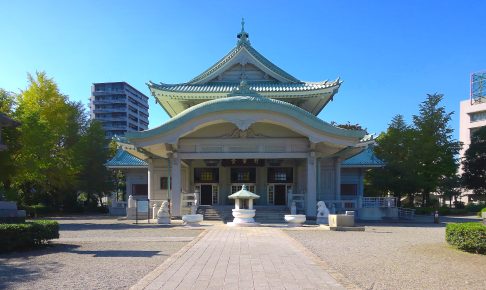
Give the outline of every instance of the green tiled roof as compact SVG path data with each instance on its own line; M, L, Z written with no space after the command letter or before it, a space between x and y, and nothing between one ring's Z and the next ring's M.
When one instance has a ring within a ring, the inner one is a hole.
M382 167L386 164L385 163L377 157L375 156L371 145L369 147L365 149L359 153L343 161L341 165L343 167Z
M106 167L111 168L146 168L149 166L148 165L145 161L140 159L136 157L124 150L120 149L118 149L114 157L105 164Z
M246 185L243 185L241 190L233 194L228 196L229 199L257 199L261 197L247 190Z
M199 75L187 83L193 84L198 82L210 75L216 71L236 56L241 49L246 49L250 54L262 64L269 69L289 82L299 83L300 81L277 66L270 61L253 48L248 41L242 41L244 42L239 42L237 46L233 49L225 56L215 64Z
M205 114L228 110L247 111L258 111L262 110L280 113L288 115L318 130L327 132L334 135L360 139L364 137L367 132L356 130L349 130L336 127L322 120L310 113L296 106L286 102L259 96L234 96L225 98L204 102L189 108L172 118L160 126L149 130L137 132L128 132L126 135L127 139L135 139L151 137L169 131L194 118Z
M333 87L338 87L342 83L338 80L330 82L329 81L317 82L310 82L288 83L253 83L249 82L250 89L260 93L283 92L297 92L318 90ZM230 93L238 87L239 83L222 83L200 84L162 84L148 83L149 87L152 88L168 92L197 93Z

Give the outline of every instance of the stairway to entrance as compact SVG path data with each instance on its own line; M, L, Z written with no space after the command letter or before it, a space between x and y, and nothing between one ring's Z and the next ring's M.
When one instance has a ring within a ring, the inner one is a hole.
M285 206L256 206L255 208L256 210L255 221L264 224L285 224L284 215L288 214L290 213L289 209Z
M274 224L285 223L284 216L285 214L289 214L289 209L285 206L255 206L256 212L255 221L260 223L269 224ZM202 214L205 220L216 221L231 222L233 219L232 212L233 206L207 206L203 205L198 207L197 214Z
M221 209L208 205L200 205L197 210L197 214L202 214L204 220L213 221L223 221L224 217L221 212Z

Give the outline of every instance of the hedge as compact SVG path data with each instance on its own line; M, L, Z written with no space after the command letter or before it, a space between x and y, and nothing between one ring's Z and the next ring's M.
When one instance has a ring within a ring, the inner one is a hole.
M33 221L33 222L14 224L0 224L0 252L16 250L28 249L45 244L50 240L59 238L59 224L55 221L43 220Z
M480 223L472 222L467 223L447 224L446 229L446 241L451 245L461 250L474 253L482 254L486 254L486 226Z

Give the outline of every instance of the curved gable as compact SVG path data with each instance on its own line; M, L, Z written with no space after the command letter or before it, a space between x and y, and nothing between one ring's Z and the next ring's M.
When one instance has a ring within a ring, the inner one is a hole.
M330 141L345 144L355 144L365 135L365 131L348 130L335 127L304 110L288 103L259 96L235 96L221 99L205 102L187 109L159 127L150 130L139 132L132 132L127 134L127 138L133 142L140 139L163 138L163 142L175 144L180 137L200 128L211 124L215 124L223 122L230 122L234 124L241 130L247 130L253 123L260 122L271 123L289 128L291 130L308 137L312 142L316 142Z

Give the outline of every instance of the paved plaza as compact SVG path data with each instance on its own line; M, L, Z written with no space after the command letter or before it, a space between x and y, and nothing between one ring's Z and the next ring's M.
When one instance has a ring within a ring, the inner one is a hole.
M380 223L366 224L366 232L330 232L311 225L300 228L287 228L283 224L248 228L233 228L218 222L204 221L201 228L187 228L178 223L168 226L143 223L137 225L129 221L100 216L87 217L57 218L61 226L61 237L46 248L0 255L0 289L240 289L382 289L423 289L425 284L427 289L486 289L486 256L462 252L449 247L444 240L444 223L434 225L430 217L418 218L413 222ZM478 220L474 217L462 218L443 218L440 222L462 222Z
M332 271L321 261L295 241L277 228L262 227L258 228L232 228L222 225L208 230L204 236L190 247L186 247L179 256L168 260L157 269L131 288L134 289L345 289L346 279L334 272L335 277L331 276ZM353 288L348 282L347 288ZM336 277L341 280L337 282Z

